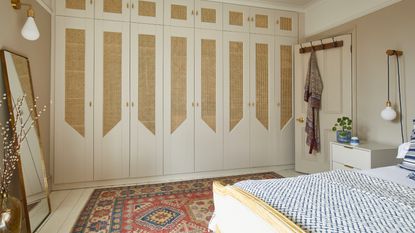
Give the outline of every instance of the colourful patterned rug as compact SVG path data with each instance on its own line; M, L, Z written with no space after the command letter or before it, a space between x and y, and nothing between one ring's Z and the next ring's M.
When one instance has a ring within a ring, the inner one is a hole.
M169 232L173 233L184 232L195 233L204 232L208 232L207 226L214 210L212 195L212 181L219 180L229 185L242 180L253 179L260 179L281 178L283 177L273 172L265 173L253 174L209 179L205 179L168 183L111 188L100 189L96 189L91 196L73 228L72 233L85 233L89 232L104 233L153 233L158 232L162 233Z

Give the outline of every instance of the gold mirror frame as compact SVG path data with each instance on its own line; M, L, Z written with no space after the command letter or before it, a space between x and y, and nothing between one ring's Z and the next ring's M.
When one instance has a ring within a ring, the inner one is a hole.
M35 232L45 221L51 213L51 209L50 196L47 175L46 170L43 150L42 143L40 135L40 130L39 123L37 119L35 119L35 125L34 129L37 133L39 144L39 148L42 171L44 179L44 188L46 196L48 207L48 213L35 229L31 229L28 209L26 192L23 174L23 170L22 166L21 159L18 160L18 166L19 184L22 197L21 198L22 203L24 210L24 216L25 220L26 228L28 232ZM5 54L7 52L13 55L19 56L26 59L30 83L31 92L32 96L31 96L33 101L35 98L34 94L32 77L30 67L30 62L28 58L24 56L10 51L5 49L0 50L1 69L3 78L4 86L6 93L7 97L8 111L12 111L12 97L7 69ZM15 123L14 114L11 115L12 121L12 125L16 124ZM34 108L34 114L37 115L37 110L38 109Z

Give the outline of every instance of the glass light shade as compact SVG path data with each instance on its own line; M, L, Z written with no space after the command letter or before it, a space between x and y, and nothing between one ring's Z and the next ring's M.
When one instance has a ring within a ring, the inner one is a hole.
M385 106L387 107L383 110L382 110L381 114L380 114L383 119L389 121L391 121L395 119L397 115L396 111L390 106Z
M29 40L33 41L38 39L40 36L40 34L37 27L33 17L31 17L29 16L26 21L21 31L22 36L26 39Z

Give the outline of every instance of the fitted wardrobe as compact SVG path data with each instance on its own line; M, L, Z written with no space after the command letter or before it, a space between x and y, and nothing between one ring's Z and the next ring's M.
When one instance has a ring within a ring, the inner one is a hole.
M62 184L168 175L267 166L293 164L294 157L293 99L293 45L297 43L298 31L298 15L293 12L236 5L212 1L192 0L62 0L56 2L54 52L55 56L54 95L54 151L53 164L54 184Z

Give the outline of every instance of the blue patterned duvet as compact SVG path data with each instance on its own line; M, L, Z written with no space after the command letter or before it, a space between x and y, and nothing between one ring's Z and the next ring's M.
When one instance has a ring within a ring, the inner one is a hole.
M404 186L356 172L338 170L334 171L292 178L255 181L249 180L236 183L235 185L261 199L282 213L305 230L312 232L388 232L415 232L415 189Z

